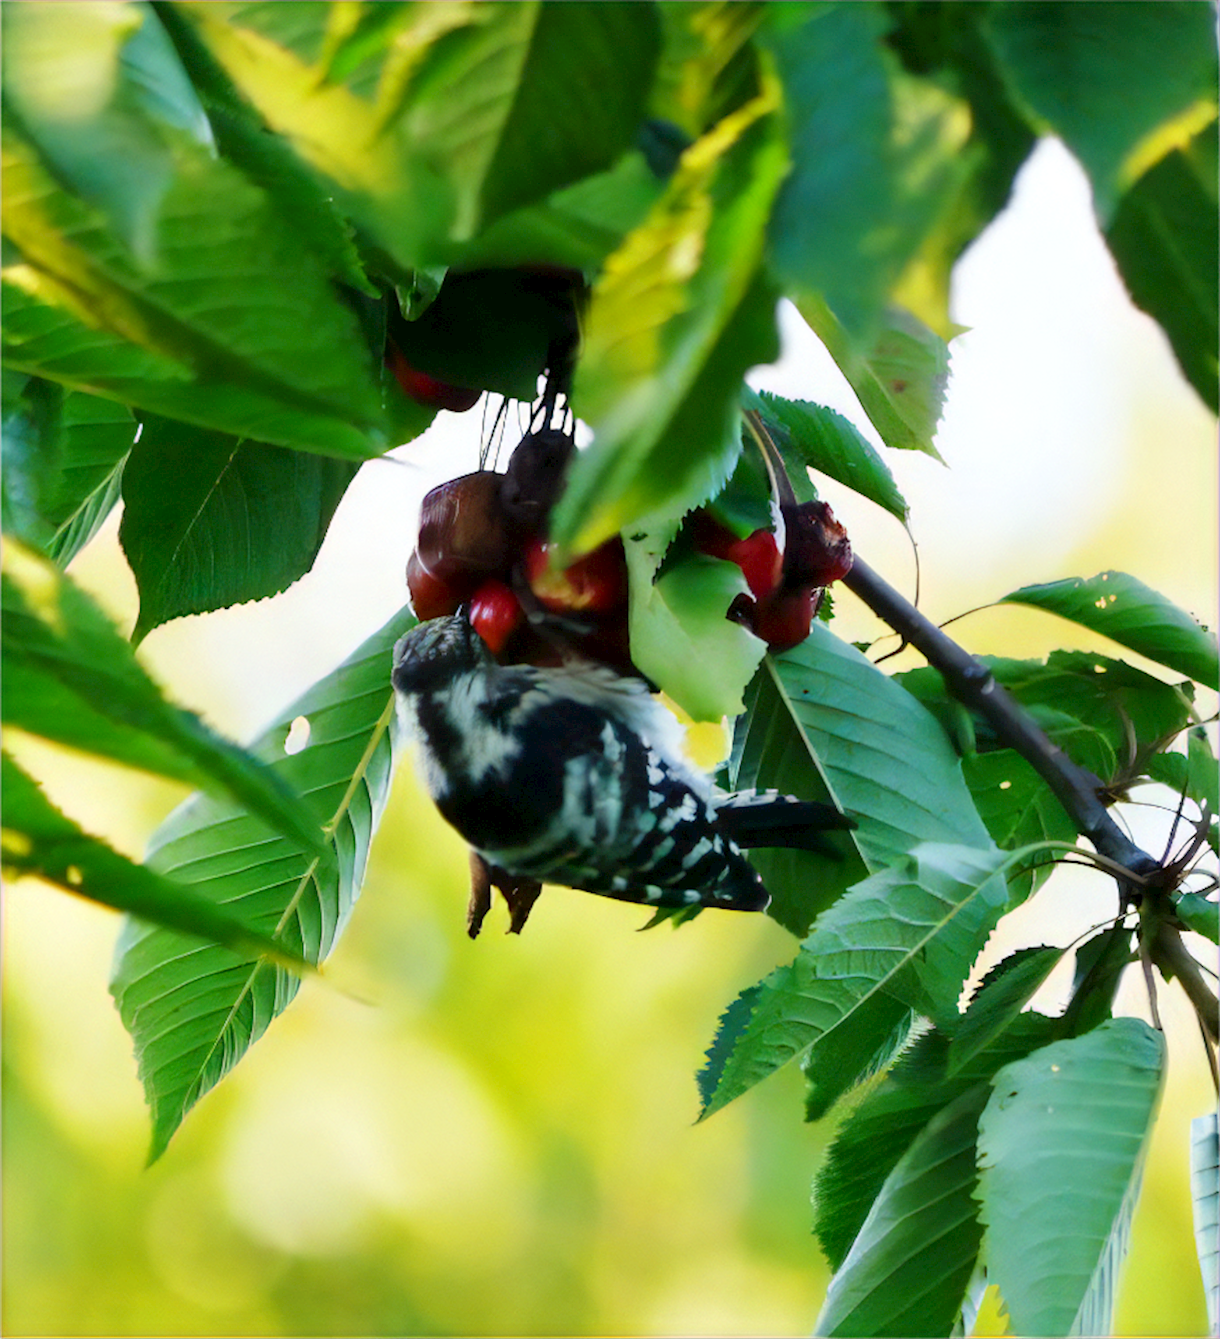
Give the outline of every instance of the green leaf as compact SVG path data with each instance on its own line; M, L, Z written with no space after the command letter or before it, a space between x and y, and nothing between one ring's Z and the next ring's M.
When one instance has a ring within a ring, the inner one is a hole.
M800 1064L806 1081L805 1120L811 1123L821 1120L843 1096L887 1069L908 1041L917 1018L915 1011L893 996L876 995L859 1006L839 1030L835 1048L814 1048Z
M310 813L276 777L243 750L212 732L198 717L169 703L133 656L130 647L93 601L50 563L10 540L4 552L2 640L5 689L2 702L4 723L58 743L130 766L198 785L223 788L261 815L274 830L288 833L309 850L319 850L322 840Z
M906 520L909 511L888 467L865 437L843 416L824 406L809 402L787 400L764 391L759 398L761 413L778 446L800 462L838 481L887 510L901 521Z
M135 436L135 423L127 408L81 391L64 394L61 386L5 368L3 505L5 532L43 550L63 568L89 542L118 500L123 462Z
M720 1018L712 1044L705 1053L705 1063L696 1076L701 1102L705 1107L711 1099L730 1054L747 1025L761 988L761 984L748 988L732 1001Z
M842 1030L857 1011L878 996L889 997L937 1018L956 1014L957 996L974 959L1002 911L1007 897L1001 871L1003 860L999 852L925 842L897 866L879 872L853 888L821 916L794 961L764 981L750 1019L726 1063L715 1092L701 1116L709 1115L788 1062L821 1046L841 1059ZM859 1037L852 1037L852 1049L858 1052ZM871 1046L858 1068L873 1056Z
M991 1277L1001 1290L1016 1333L1053 1335L1109 1333L1115 1259L1122 1254L1144 1154L1160 1092L1164 1065L1164 1039L1139 1019L1111 1019L1085 1035L1052 1044L1003 1068L993 1081L993 1094L980 1120L978 1197L987 1234L985 1247Z
M1080 945L1076 952L1071 997L1062 1017L1062 1033L1072 1037L1087 1033L1112 1016L1113 1005L1122 976L1132 961L1132 931L1120 921L1106 927Z
M673 525L628 536L624 541L631 589L629 628L633 663L696 720L716 720L737 715L743 708L742 694L765 653L765 644L739 624L725 618L734 597L747 589L741 570L733 564L697 555L670 568L659 580L654 576L675 529Z
M46 548L48 553L62 569L92 540L119 500L124 465L136 431L132 416L126 407L93 395L70 391L64 397L59 448L59 469L48 499L49 515L56 529Z
M280 593L311 567L339 501L358 465L232 437L147 414L123 475L124 512L119 536L139 589L140 606L132 640L173 618L215 609Z
M385 449L377 367L357 323L285 216L236 170L198 146L179 149L173 177L158 204L155 256L145 265L129 254L91 208L59 189L32 147L4 125L5 234L20 250L23 263L6 266L5 357L20 369L166 414L255 438L336 455L364 457Z
M985 1086L977 1085L935 1115L913 1140L887 1178L843 1264L833 1278L813 1333L827 1336L950 1335L975 1267L982 1235L972 1194L976 1183L975 1148L978 1119L989 1094Z
M1123 194L1105 236L1133 302L1157 321L1168 336L1183 374L1214 414L1220 406L1217 348L1220 343L1220 259L1220 226L1217 221L1217 123L1213 120L1188 143L1172 150Z
M1217 1113L1212 1112L1191 1120L1191 1184L1196 1244L1206 1297L1210 1330L1214 1331L1220 1323L1220 1232L1220 1136Z
M3 80L6 105L38 146L47 163L69 190L96 206L128 250L146 262L154 258L159 208L173 178L175 141L189 140L211 149L211 134L202 108L150 6L129 4L92 6L80 11L57 5L38 5L13 12L6 26Z
M480 225L606 168L634 142L657 61L660 36L655 7L650 4L576 6L539 3L502 5L498 9L506 56L516 64L509 88L492 82L488 49L481 49L470 67L469 104L453 107L455 90L448 76L433 88L434 107L414 104L410 117L446 117L455 151L482 160L478 216ZM429 137L430 152L445 154L447 142ZM472 145L471 121L488 142ZM527 13L529 26L510 33ZM493 130L493 99L499 123ZM459 236L476 231L459 227Z
M1216 902L1199 893L1182 893L1174 898L1174 910L1179 919L1191 930L1204 936L1214 944L1220 944L1220 910Z
M950 1037L934 1028L913 1041L886 1075L845 1114L814 1183L815 1231L833 1269L841 1267L886 1179L929 1121L974 1087L987 1084L995 1073L1007 1063L1047 1043L1054 1036L1055 1019L1027 1011L1015 1017L1010 1026L952 1076L946 1074Z
M373 240L405 268L458 258L456 247L502 216L611 165L634 142L657 57L659 34L652 5L570 6L489 3L400 8L376 30L365 29L354 79L346 68L341 11L323 11L291 26L267 23L258 8L195 4L180 7L235 85L313 168L329 178L342 205Z
M175 811L155 834L149 862L160 874L181 879L201 898L236 909L252 925L275 934L315 964L327 956L347 920L362 883L369 846L388 795L399 738L389 677L393 642L415 622L405 609L281 715L252 748L305 802L327 833L329 857L321 860L296 842L271 830L236 803L196 795ZM187 945L173 933L130 924L120 939L111 989L134 1044L153 1123L152 1158L158 1157L190 1108L232 1068L296 994L297 980L278 969L214 946ZM295 755L284 754L285 738L298 716L309 722L309 744Z
M476 389L488 389L528 403L536 398L539 378L545 367L558 361L555 348L573 345L578 338L577 313L583 285L578 277L525 270L449 271L435 298L415 320L401 320L391 311L387 330L391 340L414 367L446 383Z
M1016 175L1037 139L1008 95L993 53L981 31L987 10L982 5L954 6L909 4L887 8L891 25L886 37L887 45L901 57L906 72L924 80L933 80L969 103L971 133L960 151L966 174L957 198L948 204L906 271L895 297L946 339L956 332L948 313L951 270L962 253L1008 203ZM862 393L861 400L889 443L890 439Z
M663 185L648 167L641 152L629 152L609 170L583 179L550 195L544 200L503 215L462 247L462 264L471 268L527 266L545 256L551 265L595 272L601 269L607 257L621 246L628 233L640 226L663 192Z
M1215 689L1220 681L1216 637L1168 599L1127 574L1108 571L1088 579L1076 578L1021 588L1002 597L998 603L1014 603L1036 607L1087 627L1154 661L1167 666Z
M952 1076L1010 1026L1064 955L1064 950L1054 947L1028 947L1016 951L991 969L980 985L965 1014L954 1028L947 1061L947 1073Z
M758 91L757 60L752 40L766 6L760 2L709 0L697 3L659 6L663 37L662 53L650 105L651 114L692 139L698 137L717 121L745 103Z
M1220 814L1220 772L1205 728L1197 725L1188 732L1186 792L1200 807L1206 806L1213 817Z
M3 399L2 426L6 465L0 476L0 517L4 535L16 537L32 548L41 549L47 540L50 527L45 519L40 495L47 486L44 443L53 442L62 395L61 388L10 368L6 365L0 371Z
M283 962L306 965L293 951L246 926L242 921L184 887L126 859L102 841L86 833L48 801L37 782L4 753L3 760L4 830L1 851L5 873L11 877L35 876L62 889L167 928L251 955L267 954Z
M595 287L582 332L582 352L572 394L574 409L594 430L594 443L577 458L551 522L552 540L572 549L584 551L651 512L673 517L714 495L727 480L741 450L737 396L747 367L776 357L775 294L759 272L765 222L784 167L784 150L776 131L773 88L723 120L684 153L660 203L608 261Z
M1001 849L1014 850L1046 841L1075 842L1078 835L1074 824L1044 781L1027 761L1012 749L1001 749L986 753L968 755L962 759L963 774L979 814L992 838ZM1046 853L1041 853L1025 868L1012 871L1008 877L1014 905L1027 900L1053 873L1055 864Z
M990 841L962 780L960 764L935 720L881 671L819 623L806 640L793 650L767 658L747 697L748 713L737 722L730 784L735 788L775 788L810 799L830 799L857 820L857 830L831 842L840 850L840 860L804 851L759 851L752 858L774 898L769 913L797 935L804 935L816 915L868 872L876 872L901 859L920 841L949 842L985 847Z
M990 6L983 24L1009 88L1039 132L1058 134L1082 162L1092 182L1095 206L1103 225L1109 221L1119 197L1154 163L1215 114L1217 66L1214 18L1204 7L1179 0L1164 0L1156 5L1027 3Z
M845 376L884 443L891 448L919 450L940 460L933 441L943 411L949 376L949 349L946 341L904 309L891 306L882 314L880 329L870 350L858 350L837 318L820 298L802 294L797 300L798 310L826 347Z
M401 60L381 62L372 99L364 79L357 90L333 79L324 52L329 24L343 25L343 12L338 7L294 5L288 8L229 4L177 4L171 29L179 49L202 48L203 56L190 62L197 78L204 77L209 94L242 115L240 99L248 100L269 129L283 137L303 162L323 180L342 210L405 271L420 265L421 239L446 233L453 208L453 187L442 179L443 162L409 169L402 130L392 123L400 107L403 81L409 81L432 45L474 21L474 5L385 7L391 24L381 31L387 47L401 42Z
M799 305L804 298L824 302L847 331L854 355L870 350L898 279L942 214L959 193L969 164L960 151L971 129L967 107L929 81L907 77L883 46L886 11L869 5L832 5L814 8L770 7L760 39L774 58L784 87L787 130L793 165L778 199L769 231L769 255L780 279Z

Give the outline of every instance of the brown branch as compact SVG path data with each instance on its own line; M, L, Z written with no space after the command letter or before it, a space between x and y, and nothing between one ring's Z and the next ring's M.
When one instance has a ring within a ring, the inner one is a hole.
M987 666L968 653L921 613L858 557L842 583L941 673L950 694L988 720L999 738L1028 761L1048 785L1080 833L1089 840L1098 852L1136 876L1152 874L1161 863L1133 843L1112 819L1100 797L1101 780L1067 756L992 675Z

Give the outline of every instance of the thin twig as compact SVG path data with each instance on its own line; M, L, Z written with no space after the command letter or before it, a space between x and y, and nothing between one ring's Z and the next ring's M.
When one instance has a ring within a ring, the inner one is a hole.
M1204 980L1198 964L1183 942L1178 930L1162 922L1151 944L1150 953L1151 960L1161 971L1163 975L1176 977L1194 1007L1200 1023L1213 1047L1220 1044L1220 1005L1215 995Z

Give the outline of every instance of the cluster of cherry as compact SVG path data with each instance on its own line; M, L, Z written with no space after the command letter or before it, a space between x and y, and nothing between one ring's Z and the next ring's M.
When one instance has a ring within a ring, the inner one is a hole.
M628 577L622 541L616 537L564 567L555 566L546 523L575 450L572 436L548 426L525 434L503 473L483 470L456 478L432 490L424 499L417 544L406 569L412 604L421 621L454 613L465 604L472 624L501 663L557 664L572 653L635 674L630 658L627 619ZM852 562L849 537L826 503L782 504L782 544L775 531L761 528L742 538L702 508L692 513L684 524L684 547L740 567L749 591L738 595L727 612L777 651L793 647L806 637L827 585L847 574Z

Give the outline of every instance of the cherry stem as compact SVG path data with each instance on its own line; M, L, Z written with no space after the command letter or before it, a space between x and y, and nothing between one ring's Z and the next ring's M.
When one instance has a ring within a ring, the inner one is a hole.
M781 454L768 432L759 413L755 410L745 410L743 417L763 459L776 503L782 506L797 506L797 499Z

